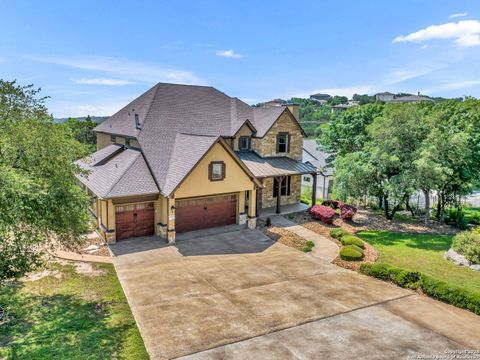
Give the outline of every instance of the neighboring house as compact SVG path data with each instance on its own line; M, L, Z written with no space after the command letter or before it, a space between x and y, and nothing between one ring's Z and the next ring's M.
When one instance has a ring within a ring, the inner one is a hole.
M417 95L414 95L397 96L394 94L387 92L382 92L384 93L379 93L375 94L375 97L377 101L383 101L387 103L391 102L396 103L414 103L422 101L429 101L434 102L434 100L427 96L421 95L419 91Z
M310 95L310 99L313 100L320 102L327 102L331 97L330 95L326 94L317 93L317 94Z
M317 170L318 174L320 175L317 180L316 193L317 197L320 197L324 199L329 199L331 196L333 185L333 170L326 167L326 159L329 154L319 150L317 140L311 139L303 139L303 146L302 161L307 164L314 166ZM314 181L313 176L307 174L302 176L302 188L307 188L311 189Z
M258 214L261 209L273 207L280 213L282 204L299 203L301 190L301 177L306 174L316 177L316 167L302 163L302 148L304 133L294 115L294 105L265 108L254 108L211 87L159 83L95 128L97 135L97 152L77 162L86 172L77 176L91 197L92 203L91 211L95 218L100 233L110 242L127 238L154 234L173 242L177 233L230 224L247 224L249 228L255 228Z
M350 108L354 107L359 106L357 102L350 102L350 100L348 104L341 104L332 106L331 112L339 112L344 111Z

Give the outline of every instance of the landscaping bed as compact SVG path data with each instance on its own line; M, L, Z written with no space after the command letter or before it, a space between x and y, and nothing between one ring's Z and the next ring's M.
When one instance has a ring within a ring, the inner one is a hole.
M3 310L3 316L0 322L0 358L43 359L65 358L78 359L149 359L129 307L112 265L62 261L51 261L46 263L45 267L19 281L0 284L0 306Z
M300 251L309 252L313 247L311 243L306 240L302 237L290 231L280 227L273 226L267 227L263 224L259 224L259 228L270 238L276 241L292 248L296 249Z

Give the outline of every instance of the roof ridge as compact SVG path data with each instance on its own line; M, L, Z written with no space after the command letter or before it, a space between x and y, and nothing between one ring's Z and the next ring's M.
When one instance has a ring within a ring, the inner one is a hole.
M145 123L143 124L141 124L140 131L146 124L148 117L149 114L152 107L153 103L156 98L158 91L160 87L159 84L161 83L157 83L155 86L155 90L151 100L147 111L145 115Z
M137 160L138 158L138 154L133 161L128 166L123 173L110 187L106 192L106 197L120 181ZM130 149L128 149L124 151L126 151L130 150L139 152L137 153L141 155L141 151Z

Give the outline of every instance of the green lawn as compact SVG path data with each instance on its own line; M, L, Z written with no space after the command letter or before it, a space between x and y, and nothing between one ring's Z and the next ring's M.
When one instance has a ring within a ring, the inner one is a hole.
M374 246L379 252L379 258L378 262L380 262L414 271L418 271L440 280L463 287L474 292L480 293L480 273L474 271L468 268L460 267L449 261L443 259L443 254L451 247L452 235L411 234L390 232L386 231L368 231L357 234L361 238Z
M480 208L476 207L471 207L473 208L463 208L465 215L465 217L468 219L466 220L470 220L473 215L476 214L480 214Z
M8 314L9 321L0 325L0 358L17 359L113 359L148 359L144 345L112 265L108 264L93 264L94 268L104 270L104 274L97 276L89 276L77 274L73 265L61 265L57 263L49 263L46 268L61 274L61 279L50 276L34 281L0 285L0 305Z

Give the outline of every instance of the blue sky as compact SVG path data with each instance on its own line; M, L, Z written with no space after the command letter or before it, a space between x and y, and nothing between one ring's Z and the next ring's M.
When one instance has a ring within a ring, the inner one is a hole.
M305 96L318 91L350 96L354 93L373 93L386 90L396 92L421 92L429 95L452 97L467 95L480 96L480 1L411 0L393 1L217 1L52 1L3 0L0 4L0 22L3 26L0 41L0 78L17 80L23 84L33 83L51 97L48 102L49 109L56 117L90 115L110 115L157 82L167 82L210 85L250 103L272 99Z

